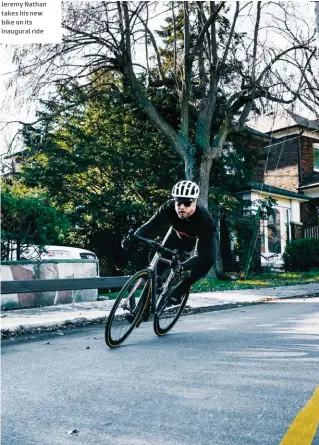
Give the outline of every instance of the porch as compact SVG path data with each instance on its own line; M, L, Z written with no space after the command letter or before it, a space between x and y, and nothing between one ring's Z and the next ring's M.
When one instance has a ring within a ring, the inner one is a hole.
M306 238L308 238L319 239L319 226L314 226L310 227L304 228L304 233L303 237Z

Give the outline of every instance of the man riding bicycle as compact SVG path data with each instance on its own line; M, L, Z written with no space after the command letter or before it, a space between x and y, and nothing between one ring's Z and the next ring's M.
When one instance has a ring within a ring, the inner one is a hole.
M191 285L207 274L214 263L215 255L215 245L216 227L212 215L202 206L197 203L199 192L199 188L197 184L191 181L184 180L177 183L172 190L172 195L173 199L169 200L162 205L151 218L151 219L135 231L135 235L148 238L150 234L165 226L170 226L172 229L164 244L168 248L173 250L177 249L182 258L187 251L195 248L195 254L190 258L181 264L182 271L191 271L189 275L177 286L170 297L171 304L175 305L180 304L183 294L188 293L190 289ZM165 264L158 264L158 275L164 272Z

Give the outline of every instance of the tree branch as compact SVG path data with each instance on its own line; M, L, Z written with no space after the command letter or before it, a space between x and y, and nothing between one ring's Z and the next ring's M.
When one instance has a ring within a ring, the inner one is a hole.
M236 1L236 9L233 20L230 32L225 49L223 57L221 63L219 67L219 73L220 71L224 65L227 59L230 46L231 42L233 38L235 27L239 14L239 1Z
M190 63L192 64L194 60L196 54L203 40L206 33L213 22L214 21L215 21L217 16L220 11L224 6L226 2L222 0L214 9L214 10L210 16L207 20L200 33L195 43L191 53L190 56Z
M160 57L158 48L153 34L143 19L139 16L139 18L144 27L148 34L151 40L155 53L157 61L157 65L159 70L160 76L162 78L164 78L164 73Z
M258 36L260 23L261 11L261 1L257 1L257 15L255 24L254 33L252 64L252 72L251 76L252 82L251 101L246 104L239 120L238 124L239 128L243 126L246 121L251 110L254 102L256 91L256 68L257 58Z
M190 33L189 10L189 6L188 2L183 2L184 8L184 78L182 90L181 115L180 133L184 139L188 140L189 130L189 104L190 90L191 72L192 64L190 58L189 52L190 48Z
M257 80L257 83L261 83L260 82L263 77L271 68L275 63L281 59L281 57L297 49L304 49L308 50L308 44L305 43L301 44L295 45L281 52L274 57L267 65L264 69L259 76Z

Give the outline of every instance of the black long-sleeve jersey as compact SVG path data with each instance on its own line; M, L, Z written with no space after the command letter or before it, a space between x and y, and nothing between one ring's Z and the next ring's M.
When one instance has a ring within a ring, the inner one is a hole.
M216 229L216 225L211 214L203 207L197 204L195 212L189 218L181 219L176 213L174 200L169 200L162 205L149 220L134 233L143 237L147 237L154 232L163 227L172 227L180 239L187 241L194 240L194 244L198 239L197 248L197 255L191 258L183 264L185 270L193 269L192 276L192 282L196 281L207 272L214 262L214 242Z

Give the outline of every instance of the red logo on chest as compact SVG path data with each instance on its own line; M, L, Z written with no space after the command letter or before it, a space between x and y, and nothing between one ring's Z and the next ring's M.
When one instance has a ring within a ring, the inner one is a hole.
M198 238L198 236L190 236L186 233L178 231L176 231L178 234L184 236L188 238L195 239L193 238Z

